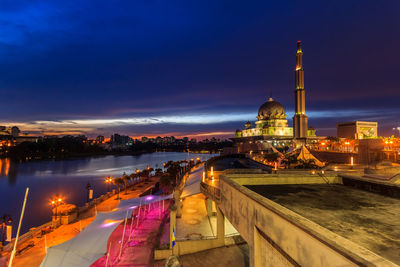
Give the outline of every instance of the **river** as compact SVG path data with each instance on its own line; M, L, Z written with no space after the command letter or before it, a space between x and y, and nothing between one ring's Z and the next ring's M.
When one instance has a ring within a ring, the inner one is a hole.
M26 209L21 230L21 233L25 233L29 228L37 226L47 222L51 220L51 211L50 200L58 194L68 203L80 206L85 205L87 192L86 186L89 182L94 192L94 198L106 193L107 189L104 179L108 176L119 177L125 172L129 175L137 168L143 170L148 165L153 168L162 168L162 163L170 160L174 161L200 157L203 161L213 156L212 154L198 154L175 152L157 152L133 156L110 156L79 158L60 160L49 160L14 163L8 159L0 159L0 216L7 214L11 215L13 222L13 231L15 234L17 228L26 187L30 187Z

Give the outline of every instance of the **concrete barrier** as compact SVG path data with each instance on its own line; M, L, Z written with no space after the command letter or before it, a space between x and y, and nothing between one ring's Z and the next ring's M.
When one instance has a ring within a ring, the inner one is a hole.
M200 187L204 195L214 200L223 214L239 232L249 245L250 266L377 266L397 266L397 265L379 256L365 248L346 239L270 200L254 192L225 176L221 176L219 182L219 195L212 194L215 190L209 190L210 185Z

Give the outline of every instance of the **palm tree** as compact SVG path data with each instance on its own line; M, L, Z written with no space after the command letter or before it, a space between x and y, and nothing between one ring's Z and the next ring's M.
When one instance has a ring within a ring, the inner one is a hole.
M124 172L121 178L123 179L125 190L125 195L129 194L127 192L128 185L127 187L128 183L129 185L130 177Z
M114 182L114 184L118 186L118 195L116 199L118 200L121 199L119 194L120 192L120 186L124 184L124 180L121 178L115 178L113 182Z
M135 179L137 178L137 174L135 173L130 174L129 176L134 182L135 185Z
M149 173L150 173L148 169L144 169L141 173L143 176L147 177L146 181L148 179Z
M296 164L300 161L298 160L296 155L292 154L293 155L290 155L286 157L288 166L289 169L290 167L291 164Z
M156 176L160 176L164 173L163 172L161 168L157 168L156 170L155 168L155 174Z
M149 167L148 169L147 167L148 173L148 180L149 178L149 177L154 170L153 168Z

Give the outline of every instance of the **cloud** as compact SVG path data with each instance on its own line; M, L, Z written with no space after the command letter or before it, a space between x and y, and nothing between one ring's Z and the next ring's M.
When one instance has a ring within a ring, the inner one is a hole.
M43 121L21 122L8 122L6 124L19 126L25 132L39 133L44 132L48 133L52 132L58 134L75 132L88 135L109 133L121 131L124 132L139 132L153 134L165 132L170 132L174 129L192 136L197 136L201 137L204 130L208 128L207 135L211 132L217 135L229 135L229 132L233 133L234 129L241 128L244 121L254 121L256 116L255 112L248 112L240 113L236 112L223 114L219 113L202 114L168 115L149 117L123 117L119 118L85 119L53 120ZM354 109L352 110L344 110L322 111L312 110L307 112L310 122L318 122L324 132L333 129L337 122L360 120L372 120L376 119L385 120L392 117L382 114L396 114L397 110L377 110L373 111L369 110ZM294 113L290 111L287 113L290 124ZM329 122L331 127L326 124Z

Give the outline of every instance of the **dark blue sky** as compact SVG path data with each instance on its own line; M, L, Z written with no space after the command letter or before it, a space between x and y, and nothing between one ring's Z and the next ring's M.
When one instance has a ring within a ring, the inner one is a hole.
M294 107L294 76L296 41L303 40L306 98L309 124L317 128L317 135L334 135L337 122L357 120L373 120L379 122L380 134L391 135L395 126L400 126L400 78L400 1L343 0L339 1L77 1L0 1L0 122L5 125L16 124L26 131L37 133L84 133L90 135L118 132L135 136L172 134L179 135L200 135L211 132L223 136L241 127L246 120L254 121L259 107L268 97L271 89L275 99L285 105L290 123Z

